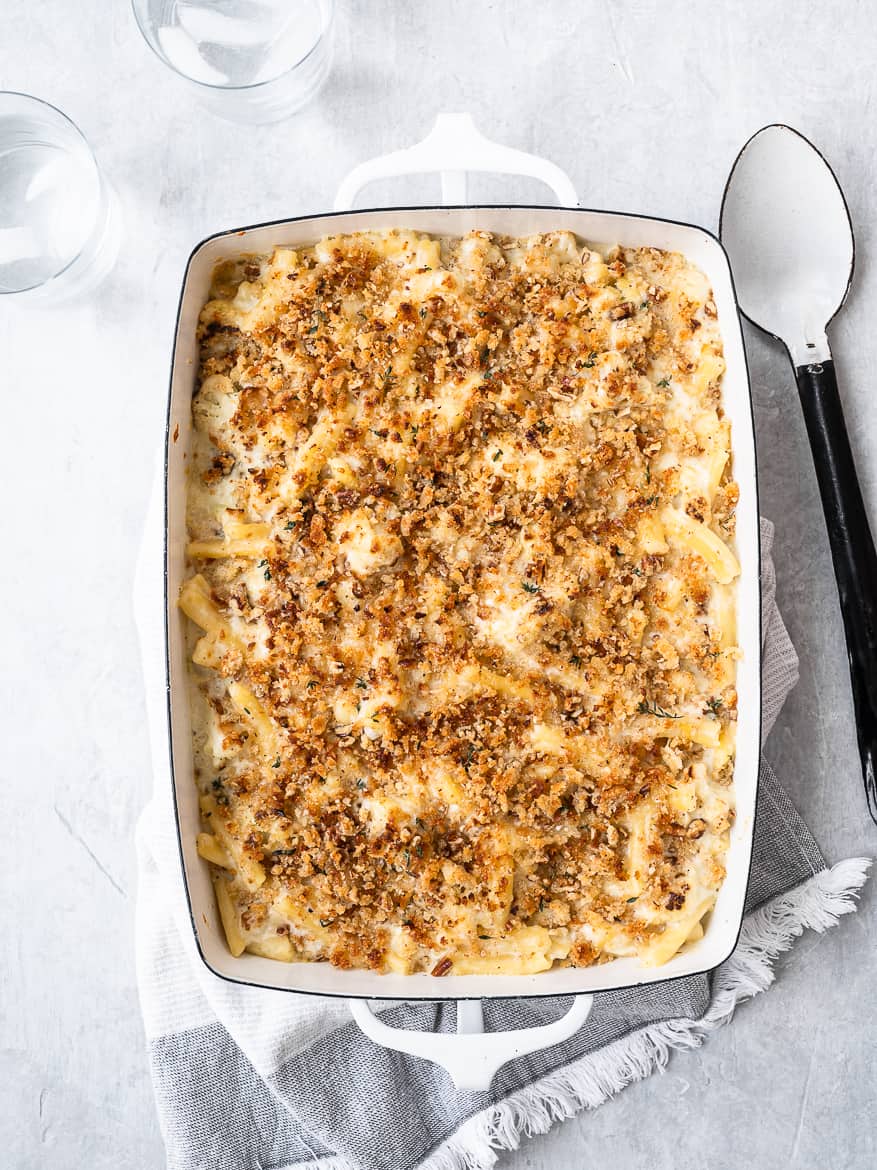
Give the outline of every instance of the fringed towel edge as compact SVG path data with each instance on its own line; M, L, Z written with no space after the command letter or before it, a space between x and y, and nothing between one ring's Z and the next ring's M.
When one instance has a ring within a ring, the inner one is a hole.
M735 953L716 971L711 1004L701 1020L679 1019L645 1027L553 1073L470 1118L420 1164L419 1170L491 1170L501 1153L518 1147L522 1138L545 1133L556 1123L587 1109L595 1109L630 1084L666 1067L672 1051L697 1048L711 1032L731 1021L736 1005L769 988L774 979L773 963L807 928L820 933L837 924L840 917L856 910L856 899L867 877L871 858L852 858L841 861L753 911L744 920ZM334 1156L277 1170L357 1170L348 1162Z
M468 1120L421 1164L420 1170L487 1170L495 1165L500 1151L517 1148L522 1138L546 1132L554 1123L600 1105L633 1082L665 1068L672 1050L697 1048L711 1031L729 1022L737 1004L767 989L774 980L773 962L808 928L821 933L836 924L841 916L856 910L855 900L866 879L871 858L853 858L839 862L786 893L779 895L746 917L735 952L717 972L712 1003L701 1020L680 1019L647 1026L555 1072Z

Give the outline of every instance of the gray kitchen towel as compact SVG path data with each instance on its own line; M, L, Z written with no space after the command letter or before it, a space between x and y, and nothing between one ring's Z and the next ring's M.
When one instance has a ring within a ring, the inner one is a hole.
M563 1044L514 1060L501 1069L488 1092L458 1092L440 1066L376 1046L359 1031L343 1001L242 987L219 980L204 967L195 949L184 896L174 824L165 721L162 641L160 508L155 500L138 576L137 605L152 730L155 793L139 824L138 976L156 1099L171 1170L410 1170L476 1170L493 1165L500 1151L584 1108L594 1108L628 1084L663 1066L672 1050L693 1047L730 1018L737 1003L767 988L773 980L772 961L806 929L824 930L853 908L870 862L851 858L830 868L766 761L762 760L753 857L744 923L735 953L714 972L634 989L600 994L583 1029ZM771 524L762 521L763 581L763 736L767 735L797 675L797 659L776 606ZM485 1025L490 1031L549 1023L568 1009L569 999L484 1002ZM454 1004L391 1005L382 1014L383 1021L399 1027L453 1031Z

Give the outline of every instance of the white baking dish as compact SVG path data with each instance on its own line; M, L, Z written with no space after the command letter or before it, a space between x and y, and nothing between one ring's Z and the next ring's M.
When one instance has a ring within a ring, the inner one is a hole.
M706 971L721 963L733 950L741 924L749 870L760 750L760 559L755 447L748 375L734 289L727 257L716 237L699 227L660 219L573 207L463 205L359 211L344 210L231 231L206 239L194 249L185 272L177 322L169 401L166 479L166 587L169 736L180 845L193 927L201 957L214 973L229 980L269 988L364 999L433 1000L579 995L573 1012L546 1034L542 1029L484 1037L382 1033L383 1026L361 1002L353 1011L362 1026L380 1042L406 1048L437 1059L438 1043L464 1056L468 1083L479 1060L483 1064L481 1080L512 1054L556 1042L579 1026L589 1010L591 993L655 982ZM284 964L245 953L236 959L227 948L206 863L195 852L200 813L192 772L192 748L183 616L175 604L185 572L185 499L192 396L197 365L196 325L216 262L239 254L267 252L276 246L305 246L328 234L405 226L437 235L456 236L477 228L515 236L566 228L589 243L651 246L680 252L705 272L712 286L723 337L725 359L724 406L732 424L733 466L740 493L737 515L737 543L741 572L738 585L739 701L735 782L737 813L727 857L727 875L703 938L659 969L645 969L629 957L591 968L567 968L526 976L383 975L311 963ZM486 142L465 115L441 117L432 134L417 147L362 165L343 182L335 207L348 207L364 182L394 174L441 171L446 200L465 204L465 170L528 174L545 180L563 204L576 202L573 188L564 174L546 161ZM459 1030L477 1029L480 1010L473 1005L460 1006ZM484 1056L486 1042L497 1042L494 1056Z

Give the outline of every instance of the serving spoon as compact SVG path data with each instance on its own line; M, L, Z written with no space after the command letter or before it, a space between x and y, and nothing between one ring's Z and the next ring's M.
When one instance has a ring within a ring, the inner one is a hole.
M846 638L858 741L869 813L877 823L877 558L846 429L826 330L846 300L854 266L854 240L849 212L837 179L820 153L800 133L784 125L770 125L757 132L744 146L733 165L723 196L719 233L730 259L741 310L749 321L784 344L793 366L815 466L826 521Z

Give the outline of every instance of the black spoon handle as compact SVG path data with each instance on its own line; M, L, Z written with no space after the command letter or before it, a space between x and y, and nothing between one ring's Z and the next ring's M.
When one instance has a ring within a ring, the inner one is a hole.
M839 593L849 661L858 741L869 813L877 824L877 781L874 774L877 763L877 557L848 438L832 360L795 367L795 373L821 495Z

